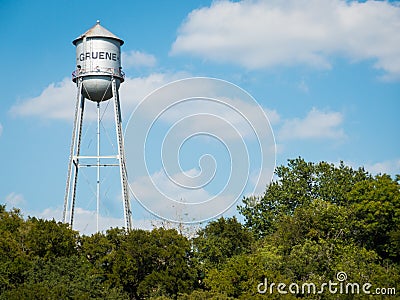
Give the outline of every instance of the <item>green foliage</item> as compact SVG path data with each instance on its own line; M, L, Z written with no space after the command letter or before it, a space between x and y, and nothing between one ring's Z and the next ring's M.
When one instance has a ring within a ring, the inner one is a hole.
M128 294L130 298L137 299L160 296L168 296L175 297L179 293L189 292L193 287L196 276L195 270L190 267L190 243L186 238L178 234L176 230L155 229L151 232L142 230L134 230L128 233L118 229L113 229L108 231L106 235L98 234L82 238L80 247L83 255L90 261L98 278L109 287L120 287Z
M219 218L218 220L210 222L206 227L198 232L198 236L193 240L193 244L196 251L196 257L204 264L208 267L213 267L224 262L226 259L236 255L248 252L250 250L253 240L251 233L234 217L229 219Z
M341 163L339 167L324 162L316 163L306 162L301 158L289 160L288 166L281 166L277 167L275 172L278 178L267 187L265 194L261 199L247 198L243 199L243 205L238 208L240 212L245 218L245 223L246 227L250 228L256 236L262 237L272 233L276 230L277 223L282 216L289 216L293 214L296 208L304 205L308 205L317 199L329 202L336 205L347 205L348 201L348 194L356 183L372 179L370 175L361 168L357 170L348 167Z
M347 243L351 242L351 237L349 219L351 215L350 210L344 207L333 204L331 203L317 199L308 204L298 207L292 215L283 215L276 223L276 231L267 237L272 242L279 245L287 253L295 246L302 243L307 240L315 241L328 240L333 240L339 243L343 241Z
M261 282L260 275L272 282L281 282L287 284L295 282L313 282L317 284L334 280L338 271L346 272L353 282L371 282L374 287L394 287L398 292L400 279L399 269L400 219L399 201L400 197L399 176L394 180L388 175L371 176L362 169L354 170L341 163L339 167L323 162L316 164L307 162L299 158L294 160L289 160L288 166L279 166L276 171L277 179L268 186L265 195L261 199L246 198L239 210L245 217L245 226L249 228L258 239L256 252L231 259L217 269L211 270L206 276L207 287L214 291L225 290L231 296L244 299L258 297L248 292L256 290L252 281L256 278ZM335 295L324 294L324 299L336 299ZM301 295L305 298L313 298L312 295ZM235 281L240 278L240 285Z
M70 230L67 224L59 223L53 220L51 221L33 218L29 218L25 223L21 232L24 244L25 247L30 256L35 256L42 257L47 259L55 257L68 256L76 254L76 241L78 236L78 232Z
M16 288L19 284L23 283L26 277L24 273L26 267L30 265L30 261L20 232L24 224L24 221L19 210L14 209L9 212L5 210L5 206L0 205L0 281L0 296L3 290L4 291L8 289Z
M27 278L23 284L12 290L8 291L1 296L5 299L111 299L122 299L128 297L122 291L117 289L107 288L98 281L96 277L90 276L91 272L91 265L82 257L74 255L69 257L64 256L49 260L39 257L34 260L32 266L27 271Z
M252 197L246 198L239 210L245 218L244 226L235 218L223 218L210 222L198 232L196 237L190 240L176 231L159 228L151 231L139 230L127 231L117 228L88 236L81 236L64 224L35 218L24 219L18 209L7 211L5 205L0 205L0 299L137 299L178 300L277 299L364 299L366 295L334 295L326 291L322 294L278 294L276 286L267 286L263 295L257 289L267 283L299 284L311 282L319 286L330 281L337 281L337 272L345 272L348 277L346 282L371 283L372 287L395 288L398 294L400 286L400 174L394 179L387 175L371 176L361 168L356 170L341 164L337 166L323 162L313 163L297 158L276 169L277 179L267 187L265 195L259 199Z
M15 208L8 212L6 209L5 205L0 205L0 232L6 232L13 233L17 232L20 227L24 222L21 214L19 209L15 209Z
M151 238L153 242L147 250L148 260L148 267L144 267L143 279L138 287L138 294L142 297L151 296L166 295L175 297L179 293L189 292L193 287L196 273L190 267L190 244L188 240L182 236L175 230L165 230L161 228L155 229L150 233Z
M231 297L230 297L223 293L219 293L207 291L196 290L189 294L190 295L186 294L179 295L177 299L180 300L229 300L236 299ZM154 300L157 299L156 297Z
M378 175L374 180L362 181L357 183L349 194L349 200L352 204L353 215L352 222L352 227L360 244L365 245L368 249L372 249L376 251L384 258L390 258L400 262L400 249L399 245L400 231L400 186L398 182L393 180L387 175Z

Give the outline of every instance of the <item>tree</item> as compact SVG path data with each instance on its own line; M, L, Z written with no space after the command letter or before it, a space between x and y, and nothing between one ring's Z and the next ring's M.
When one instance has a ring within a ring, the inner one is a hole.
M338 282L337 272L345 272L349 282L365 283L370 282L373 288L379 287L400 289L400 174L394 179L387 175L371 176L361 168L355 170L342 164L338 166L324 162L314 163L299 158L289 161L287 166L281 166L276 169L277 179L270 184L262 198L246 198L239 209L245 218L244 226L235 218L222 218L209 222L191 241L173 229L133 230L129 232L116 228L89 236L81 236L64 224L35 218L24 219L18 209L6 210L4 205L0 205L0 299L148 299L163 300L172 299L189 300L212 299L216 300L239 299L292 299L296 298L313 299L337 299L337 295L331 294L326 290L323 294L305 294L297 291L283 295L277 292L277 285L313 283L318 287L330 281ZM261 294L258 288L267 281L275 284L273 293ZM341 299L354 299L358 295L340 295Z
M224 262L226 259L236 255L248 252L250 250L253 240L251 233L234 217L226 219L222 217L217 220L210 222L206 227L198 232L198 236L193 241L196 257L203 264L209 267L214 267Z
M5 291L16 287L24 281L26 277L25 272L26 268L29 267L30 263L28 255L23 243L23 239L21 235L21 231L24 225L24 221L19 209L13 209L10 211L5 210L5 205L0 205L0 282L0 294Z
M115 259L116 252L120 249L121 245L126 242L127 234L125 230L116 228L107 230L106 234L101 233L97 233L90 236L83 236L78 239L78 250L81 256L85 257L92 265L92 276L94 276L100 281L111 286L115 286L114 283L115 279L113 273L113 263Z
M0 297L0 299L95 299L116 299L126 299L127 295L117 288L109 288L92 276L91 267L90 263L84 258L76 255L70 256L62 256L48 260L38 256L34 259L30 268L26 270L27 276L24 282L16 288L3 293Z
M60 222L57 223L54 219L50 221L48 220L38 219L34 217L32 218L28 218L23 227L22 233L23 245L29 255L41 257L48 259L54 257L69 256L77 253L77 242L78 232L70 229L67 224Z
M138 230L133 230L123 237L113 239L114 246L118 239L119 246L103 252L103 258L99 260L105 262L103 265L104 270L108 270L104 274L104 278L109 286L119 286L128 294L131 299L138 299L147 298L153 296L164 296L175 297L180 293L184 293L188 292L193 288L196 277L195 271L191 268L190 259L190 254L191 250L189 241L175 230L167 230L159 228L152 231ZM107 250L107 242L105 247L99 247ZM85 242L81 246L86 249Z
M375 250L384 258L390 258L398 262L400 261L400 249L399 245L400 229L400 186L398 182L387 175L378 175L372 180L366 180L358 182L353 188L349 194L349 200L352 204L352 228L359 243L369 249Z
M280 246L287 254L295 245L302 244L307 240L317 242L323 240L338 242L353 242L351 232L349 221L352 212L348 208L327 202L322 200L317 199L310 203L299 207L294 211L293 215L284 215L275 223L276 231L267 237L271 242Z
M151 296L159 296L163 295L175 298L179 293L186 293L192 290L196 277L196 273L190 261L191 255L190 243L186 238L173 229L166 230L161 228L151 230L151 238L154 242L153 248L150 251L154 250L153 257L153 266L149 273L140 284L138 288L138 292L142 297Z
M70 229L66 224L34 218L23 219L18 209L6 211L4 206L0 206L0 299L117 299L126 298L121 290L103 285L93 273L92 267L86 257L80 255L77 249L78 241L78 233Z
M366 181L371 180L371 176L362 168L355 170L346 166L342 162L337 168L335 165L324 162L317 163L307 162L300 158L288 160L288 166L281 166L277 167L275 173L278 178L269 184L263 197L259 199L255 199L251 197L243 199L243 205L238 207L239 212L245 217L245 226L251 229L257 237L262 237L274 232L276 228L277 221L284 215L292 215L297 207L309 204L316 199L318 199L342 206L348 205L348 201L347 196L357 182Z

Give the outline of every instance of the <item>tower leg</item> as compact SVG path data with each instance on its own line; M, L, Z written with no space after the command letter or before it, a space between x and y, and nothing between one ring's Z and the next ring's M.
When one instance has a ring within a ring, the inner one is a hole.
M125 227L128 232L132 229L132 223L130 203L129 199L128 182L125 160L124 147L121 122L121 114L119 97L116 80L115 78L112 78L112 88L114 103L115 125L116 129L116 133L118 141L118 157L120 173L122 192L122 198L124 211L124 215Z
M83 117L85 100L82 94L82 79L78 77L78 87L76 107L75 112L74 125L72 135L72 139L71 144L67 178L66 187L66 191L64 200L63 221L64 223L69 223L72 228L73 223L73 219L75 200L76 188L78 172L79 165L79 161L78 157L80 152L80 148L82 129ZM67 215L69 203L71 197L71 204L69 218L69 222L68 222L68 216Z
M99 218L100 198L100 102L97 102L97 171L96 192L96 231L99 232Z
M85 99L82 93L83 85L82 78L78 78L78 90L72 139L71 144L65 195L64 201L63 222L69 224L71 228L73 227L74 213L76 194L77 183L78 177L81 141ZM113 94L116 135L118 142L118 152L117 157L122 190L122 198L124 213L124 224L127 231L132 230L132 224L131 211L129 197L128 182L125 159L121 120L121 111L116 79L112 78L111 86ZM97 158L97 219L97 232L99 229L100 176L100 162L100 130L100 103L97 103L97 156L91 158ZM91 164L85 166L96 166Z

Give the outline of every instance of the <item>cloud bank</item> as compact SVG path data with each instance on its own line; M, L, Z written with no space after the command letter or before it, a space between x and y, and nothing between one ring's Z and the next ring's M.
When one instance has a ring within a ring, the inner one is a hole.
M343 115L339 112L327 112L321 111L313 107L308 113L305 118L294 118L285 120L278 133L278 137L283 140L310 139L342 139L346 137L345 133L341 126L343 125Z
M367 164L364 166L366 170L373 174L387 174L392 175L399 174L400 176L400 158L395 159L382 161L370 164Z
M156 60L155 56L144 52L133 50L132 51L126 52L122 52L122 64L125 69L141 67L153 67L155 66L157 61Z
M210 6L192 11L180 28L176 39L171 48L171 55L188 54L212 61L236 64L249 69L259 69L282 65L306 65L319 68L331 68L331 56L344 56L352 61L373 60L375 68L383 70L388 78L400 78L400 6L386 1L372 1L362 2L335 0L250 1L245 0L240 2L218 1Z
M23 195L15 192L12 192L6 196L5 201L6 205L10 207L7 208L17 207L21 207L20 206L26 203L25 202Z
M23 117L32 116L48 119L53 119L72 120L73 117L76 99L76 87L70 78L64 78L61 82L49 84L42 92L39 96L23 100L11 107L10 111L11 115Z
M74 117L74 111L76 103L77 89L76 85L71 80L71 78L66 77L61 82L51 83L43 89L40 95L31 98L23 99L12 106L9 112L13 117L36 117L44 119L61 120L72 121ZM125 78L125 82L120 86L120 94L123 116L128 117L136 105L148 94L157 88L169 82L185 76L184 73L169 74L165 73L154 73L145 77ZM85 106L85 113L89 119L96 120L96 115L95 111L91 111L89 106Z

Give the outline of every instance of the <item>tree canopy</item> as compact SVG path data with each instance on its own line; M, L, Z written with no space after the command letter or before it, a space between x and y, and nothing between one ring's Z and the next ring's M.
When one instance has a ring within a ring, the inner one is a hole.
M313 282L318 286L331 281L338 281L338 274L346 274L348 282L371 283L373 292L377 288L383 288L387 291L400 293L400 176L393 178L385 174L371 175L362 168L354 169L342 163L338 166L324 162L314 163L299 158L288 161L287 165L277 167L275 180L268 185L264 195L258 198L250 197L244 199L238 209L244 221L240 223L236 217L215 219L199 230L194 238L188 238L174 229L156 228L150 231L136 229L129 232L116 227L90 236L81 235L64 224L51 220L23 217L21 211L15 208L9 210L0 204L0 299L179 299L183 300L200 299L293 299L297 298L316 299L317 294L296 292L283 294L275 293L260 294L260 286L265 288L264 282L289 285ZM319 299L337 299L337 295L325 291ZM352 295L341 295L343 299L363 298L362 294Z

